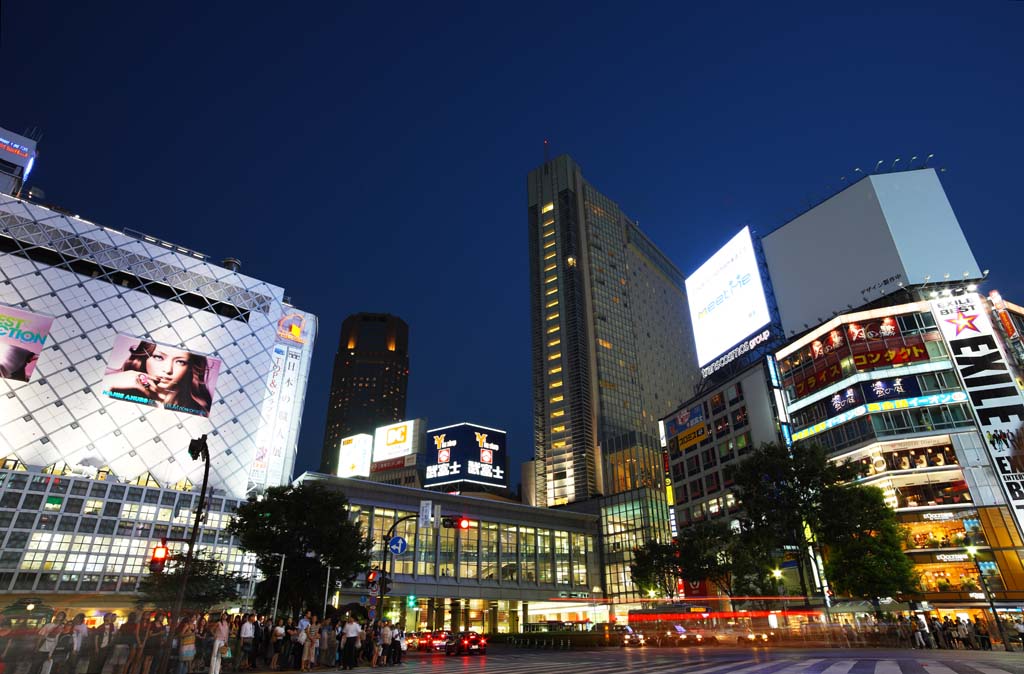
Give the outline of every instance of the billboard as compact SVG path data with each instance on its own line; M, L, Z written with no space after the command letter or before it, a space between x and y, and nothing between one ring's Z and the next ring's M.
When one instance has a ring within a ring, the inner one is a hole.
M745 227L685 280L685 284L689 309L698 358L698 365L702 367L770 322L771 318L749 228Z
M0 378L24 382L29 381L37 364L38 358L46 342L54 318L3 305L0 305Z
M703 405L699 403L691 407L680 410L666 419L664 423L666 438L671 444L675 438L676 441L668 446L674 446L676 450L681 452L703 440L707 433L707 429Z
M342 477L368 477L370 473L373 452L374 438L368 434L359 434L343 438L340 443L337 476Z
M981 273L937 176L931 168L870 176L860 180L762 238L762 246L783 328L787 335L799 334L828 320L834 315L900 291L905 286L952 279L981 279Z
M428 431L428 451L434 452L426 466L424 488L462 481L503 488L507 486L506 431L465 423Z
M419 435L421 431L422 421L417 419L400 422L377 428L375 432L373 455L373 462L386 461L403 457L417 452L419 448Z
M965 391L970 398L974 415L1008 505L1019 531L1024 532L1024 445L1019 439L1024 430L1024 401L1012 370L993 328L988 301L973 293L932 300L932 310L936 323L940 328Z
M103 394L111 398L168 410L208 417L214 398L215 386L221 363L219 359L125 335L117 335L108 358L103 383Z

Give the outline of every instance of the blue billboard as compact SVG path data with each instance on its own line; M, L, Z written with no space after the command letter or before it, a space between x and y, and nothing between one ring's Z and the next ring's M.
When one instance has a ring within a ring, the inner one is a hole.
M462 423L427 431L426 464L423 487L434 487L464 482L507 489L507 452L505 431L468 423Z

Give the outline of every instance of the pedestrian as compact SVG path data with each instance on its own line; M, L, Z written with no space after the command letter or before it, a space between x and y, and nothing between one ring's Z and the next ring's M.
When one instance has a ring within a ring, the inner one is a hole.
M220 617L216 625L212 629L213 641L213 645L210 662L209 674L220 674L222 659L230 654L229 640L231 627L226 613L221 613Z
M73 624L70 622L66 622L60 627L56 645L51 654L49 663L50 667L50 672L45 672L46 666L44 662L43 674L69 674L69 668L73 659L74 645Z
M319 631L319 617L314 614L307 620L308 624L304 631L306 639L303 645L302 656L302 671L311 671L316 664L316 650L318 645Z
M359 638L361 630L360 626L356 622L350 614L347 618L341 632L342 644L342 670L353 670L356 666L357 655L360 645Z
M981 650L990 651L992 648L991 643L991 639L986 621L979 616L975 618L975 631L978 637L979 643Z
M272 670L277 670L283 646L285 642L285 637L286 633L283 618L277 618L276 624L272 629L270 633L271 651L271 656L268 667Z
M397 623L392 632L391 665L402 665L402 651L406 648L405 639L405 633L402 623Z
M116 614L108 612L104 614L102 624L95 628L92 641L92 654L88 670L92 674L102 674L105 667L112 654L117 634L116 619Z
M150 621L147 627L143 638L142 653L141 657L137 659L137 664L141 664L141 669L138 670L139 674L149 674L153 663L160 654L166 634L163 615L157 613Z
M235 671L248 671L254 668L254 664L252 661L255 633L255 616L251 614L246 614L240 623L239 629L240 651L235 663Z
M120 667L120 674L127 674L141 650L139 614L130 611L125 622L119 627L112 660Z
M52 620L44 625L37 631L36 642L34 647L33 662L30 672L34 674L40 673L47 674L52 667L52 654L56 647L58 638L66 621L66 614L62 612L57 612Z
M321 624L319 636L319 653L317 661L321 666L328 667L332 667L336 665L337 648L336 629L335 620L325 620Z
M178 674L188 674L196 655L196 639L195 628L193 624L193 618L186 616L181 618L175 632L175 637L177 641L178 655Z

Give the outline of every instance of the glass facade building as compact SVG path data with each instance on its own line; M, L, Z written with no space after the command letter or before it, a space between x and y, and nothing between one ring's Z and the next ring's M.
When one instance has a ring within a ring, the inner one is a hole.
M352 479L334 478L318 474L304 474L299 481L316 480L328 487L340 489L350 501L350 511L374 545L371 566L392 571L393 591L381 614L404 622L407 630L474 629L486 633L518 631L527 623L555 620L599 621L608 617L608 608L600 599L601 572L598 516L567 511L536 508L503 499L455 495ZM420 529L416 518L399 522L402 518L418 514L420 500L428 500L446 516L465 516L471 523L467 530L437 526ZM409 548L403 555L393 555L385 549L384 540L389 532L406 539ZM358 586L337 590L337 606L355 602L367 592ZM414 607L406 600L409 595L416 597Z
M535 503L547 506L574 504L599 496L610 498L609 511L628 512L640 518L615 524L619 549L605 549L607 579L627 579L613 583L623 597L634 593L627 573L632 549L649 539L667 539L669 522L657 420L689 397L698 380L681 273L615 204L585 181L576 162L562 155L529 173L528 180L528 225L531 286L535 476Z

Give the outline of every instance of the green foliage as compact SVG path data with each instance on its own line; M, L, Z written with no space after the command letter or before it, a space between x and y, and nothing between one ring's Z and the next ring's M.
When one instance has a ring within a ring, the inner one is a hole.
M885 504L882 491L878 488L859 485L832 487L823 493L821 523L818 535L826 554L826 575L837 591L859 598L875 599L908 593L917 589L918 582L913 563L902 551L902 542L905 536L892 509Z
M647 542L642 546L634 550L633 561L630 566L633 583L646 595L653 591L658 597L671 598L676 594L676 580L679 576L677 558L677 547L671 544L663 544L652 540Z
M223 565L204 550L199 550L193 561L187 584L183 608L188 611L204 612L219 608L240 598L239 588L250 581L239 574L224 572ZM170 611L174 604L182 581L185 558L185 554L177 554L170 557L164 572L145 575L140 582L140 597L137 603L139 607L151 607L156 609Z
M773 540L743 521L738 529L723 520L713 520L696 524L683 530L678 539L680 576L688 581L707 580L727 596L732 597L742 594L764 594L765 589L772 588L768 579L773 564L772 560Z
M371 544L358 521L351 520L348 501L342 493L308 481L296 487L288 486L268 489L261 500L252 497L238 508L227 530L238 538L241 549L256 555L258 567L266 579L257 588L257 601L261 607L269 611L272 607L281 560L280 553L285 555L285 571L281 586L279 613L295 613L308 607L314 610L321 608L325 591L327 565L332 566L331 577L338 582L351 581L368 567Z

